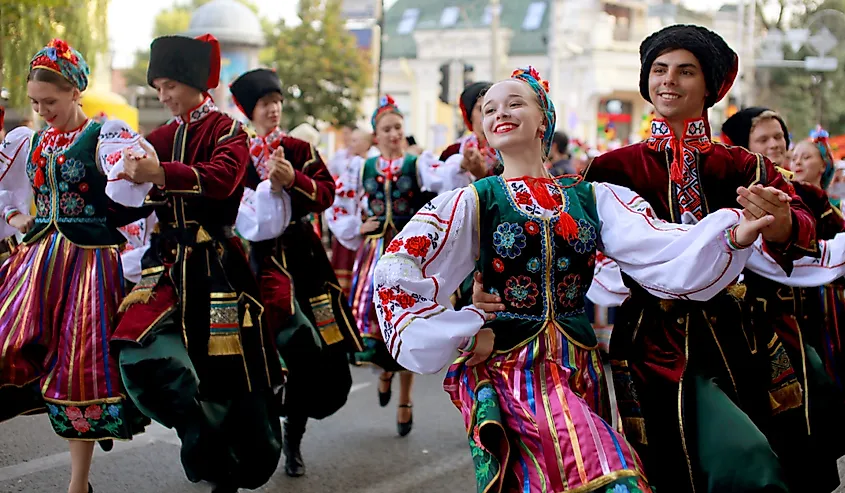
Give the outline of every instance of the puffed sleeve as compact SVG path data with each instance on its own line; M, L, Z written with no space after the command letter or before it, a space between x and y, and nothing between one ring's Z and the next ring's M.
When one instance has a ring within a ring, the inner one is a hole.
M152 183L137 184L125 179L119 179L118 175L124 171L124 150L131 149L139 153L145 152L140 143L144 138L135 132L125 123L119 120L110 119L104 122L100 131L97 151L99 167L108 178L106 189L107 196L117 203L129 207L142 207L145 199L152 187Z
M475 193L465 188L442 194L424 207L389 245L376 267L374 275L376 312L387 347L399 364L411 371L419 373L436 373L453 359L458 348L471 349L475 335L482 327L485 321L483 314L471 306L455 311L450 301L450 296L474 269L476 253L479 247L475 212L477 207Z
M422 190L439 194L445 192L467 186L471 181L467 174L460 166L461 162L459 159L449 159L445 162L441 161L429 151L424 151L417 159L416 164Z
M237 232L248 241L257 242L277 238L282 234L291 220L291 200L289 194L284 190L277 193L272 191L269 180L264 180L257 186L256 190L246 188L240 204L236 224Z
M727 239L729 229L740 223L740 212L735 209L723 209L708 215L696 225L685 225L666 222L658 219L647 202L628 188L602 183L595 183L594 187L598 213L601 224L600 239L603 253L617 262L622 271L655 296L666 299L708 300L732 283L740 274L752 252L751 248L735 249Z
M598 252L594 272L594 276L590 287L586 295L589 300L598 306L611 307L620 306L630 294L629 290L624 284L619 265L615 262Z
M754 252L747 264L748 269L761 276L781 284L796 287L814 287L828 284L845 275L845 233L839 233L829 240L819 242L820 258L810 257L804 257L794 261L792 265L792 272L788 275L782 268L779 262L775 260L763 246L763 242L758 239L753 248Z
M360 233L362 222L362 203L364 192L360 182L361 170L365 162L362 158L357 157L350 160L348 165L336 182L336 187L334 201L331 207L325 211L325 216L328 227L338 240L345 248L355 251L359 248L363 241L363 237Z
M32 189L26 173L26 165L30 151L30 145L34 132L26 127L19 127L7 133L5 138L0 144L0 206L3 210L4 220L0 222L0 238L7 238L16 234L18 230L9 225L8 221L13 216L19 213L29 213L29 207L32 201Z

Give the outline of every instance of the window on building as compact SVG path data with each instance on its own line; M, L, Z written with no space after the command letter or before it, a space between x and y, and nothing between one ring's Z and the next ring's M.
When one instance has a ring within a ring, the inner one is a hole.
M541 25L546 9L546 2L534 2L529 5L522 27L523 30L537 30Z
M460 12L460 8L455 6L447 7L443 10L440 19L440 23L441 27L450 27L454 26L457 22Z
M493 13L493 7L489 5L487 5L484 10L482 16L482 25L488 26L492 23Z
M631 23L633 14L632 9L618 5L606 4L603 10L613 18L613 39L616 41L632 41Z
M410 9L406 9L403 14L397 29L398 34L409 34L413 31L415 27L420 14L420 10L416 8L412 8Z

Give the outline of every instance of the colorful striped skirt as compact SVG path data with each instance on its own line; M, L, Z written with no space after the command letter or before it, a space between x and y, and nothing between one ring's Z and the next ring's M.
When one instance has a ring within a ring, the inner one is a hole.
M373 277L376 265L390 241L386 235L378 238L367 238L358 250L353 269L351 288L350 305L359 331L362 337L373 337L380 340L382 338L378 328L378 321L375 314L374 297L374 281Z
M54 431L63 438L78 440L131 439L130 421L124 401L118 366L109 349L109 341L114 328L113 320L123 296L122 268L118 248L84 248L74 244L55 230L34 243L21 246L0 269L0 370L0 389L39 385Z
M552 327L544 331L525 345L494 357L481 365L469 368L464 364L470 355L463 355L448 371L444 387L464 417L475 468L478 492L569 493L601 492L628 493L651 492L636 453L620 432L609 426L610 406L599 353L576 346Z

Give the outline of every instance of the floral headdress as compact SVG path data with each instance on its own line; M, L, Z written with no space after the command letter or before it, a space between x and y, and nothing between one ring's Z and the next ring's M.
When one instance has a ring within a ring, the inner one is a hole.
M829 133L819 125L816 129L810 132L810 139L818 150L825 165L825 168L822 174L821 183L823 189L827 189L833 177L835 170L833 155L829 142Z
M375 132L378 119L382 116L389 113L394 113L404 118L403 114L399 109L394 100L390 95L383 95L380 99L378 108L374 112L371 119L373 130Z
M87 89L90 70L85 58L76 50L71 47L63 40L56 38L34 55L30 63L30 71L37 69L45 69L59 74L81 91Z
M522 81L528 84L538 97L541 109L543 113L546 126L542 139L543 145L543 152L545 157L549 157L556 124L556 113L554 105L549 95L549 85L548 81L542 79L538 71L532 66L515 70L510 77Z

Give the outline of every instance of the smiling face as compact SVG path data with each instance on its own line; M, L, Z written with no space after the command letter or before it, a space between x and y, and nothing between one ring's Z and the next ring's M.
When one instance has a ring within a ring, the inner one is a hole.
M704 111L705 99L708 95L705 79L699 61L690 51L679 49L664 53L657 57L650 68L648 83L650 98L658 115L667 120L683 120L701 117Z
M817 146L813 143L809 141L802 141L794 148L790 170L794 172L794 180L807 182L821 187L821 179L825 169L825 163Z
M516 150L521 147L533 145L540 146L541 142L539 131L544 122L544 118L539 106L536 95L526 83L515 80L506 80L493 85L484 97L482 108L484 117L483 122L484 133L490 146L505 153Z
M280 124L282 108L282 95L277 92L272 92L259 99L253 111L252 120L256 128L268 131L273 129Z
M80 96L79 90L69 84L63 85L35 80L29 80L27 84L27 92L33 111L46 121L49 125L58 129L68 131L73 129L69 127L77 115L78 109L77 102Z
M376 124L376 136L379 148L382 150L382 154L397 155L402 154L405 144L405 140L403 124L403 118L398 114L391 112L379 117Z
M785 134L779 121L776 118L770 117L759 120L753 127L749 136L749 150L752 152L762 154L776 165L782 167L787 163Z
M180 82L165 78L158 78L153 81L153 85L157 91L158 98L170 111L173 116L182 116L187 114L203 102L203 94L197 89Z

